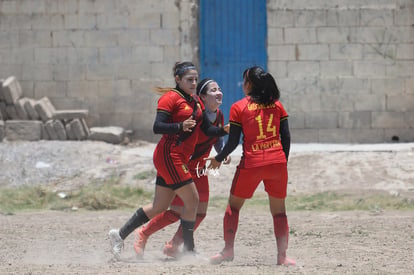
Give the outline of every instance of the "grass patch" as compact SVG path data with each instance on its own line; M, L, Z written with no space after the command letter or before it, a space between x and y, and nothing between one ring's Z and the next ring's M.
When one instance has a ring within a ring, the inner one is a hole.
M143 180L153 178L155 178L156 175L156 171L154 170L145 170L147 171L143 171L135 175L134 175L133 179L136 180Z
M399 196L395 196L385 193L375 193L362 195L336 192L329 191L310 195L302 195L288 196L286 200L286 204L289 211L315 210L320 211L341 211L364 210L370 211L385 210L414 210L414 200ZM262 208L266 207L268 210L268 200L266 194L257 194L250 200L246 201L246 206L249 205Z
M67 210L75 207L80 209L93 210L104 210L134 208L138 205L144 205L152 201L153 196L153 192L146 192L142 189L137 187L119 184L112 179L102 183L93 183L73 191L61 193L54 191L51 187L37 186L32 187L4 188L0 188L0 213L7 214L12 214L13 212L25 210ZM364 210L372 211L383 210L414 210L414 200L400 196L394 196L387 193L371 193L367 192L361 195L357 193L353 194L329 191L310 195L289 195L286 200L287 210L292 211L312 210L321 211L341 211ZM261 209L268 212L268 201L267 194L257 192L251 200L246 200L245 207L251 207ZM210 209L223 209L227 206L228 196L218 196L216 197L210 197L209 205Z
M28 210L39 210L43 209L56 210L64 210L76 208L90 210L105 210L125 208L133 208L137 206L146 204L152 200L152 193L143 191L143 189L131 186L123 186L110 183L96 184L98 183L93 183L73 191L63 192L57 192L47 187L38 186L32 187L4 188L0 189L0 212L6 214L10 214L17 211Z
M213 197L210 196L210 198L208 206L211 209L225 209L225 208L227 205L228 201L228 197L219 196Z

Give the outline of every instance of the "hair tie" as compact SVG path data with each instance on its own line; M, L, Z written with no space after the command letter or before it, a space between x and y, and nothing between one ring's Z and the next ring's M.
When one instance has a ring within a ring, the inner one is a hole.
M200 95L203 90L209 83L213 82L213 80L207 80L202 86L198 92L197 90L197 95Z
M248 75L250 71L250 67L246 72L246 79L249 80L250 80L249 75Z
M187 70L196 70L196 67L193 65L187 65L180 68L177 68L176 73L175 71L175 75L179 75L180 76L184 74Z

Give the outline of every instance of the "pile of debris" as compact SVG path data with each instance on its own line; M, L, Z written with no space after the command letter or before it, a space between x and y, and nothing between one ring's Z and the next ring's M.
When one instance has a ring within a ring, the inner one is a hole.
M83 109L75 110L56 110L47 96L37 100L29 98L23 96L21 85L13 75L4 80L0 80L0 142L5 138L10 141L21 140L31 141L46 140L94 140L103 141L115 144L124 143L126 138L124 129L120 127L95 127L89 128L86 121L88 114L88 110Z

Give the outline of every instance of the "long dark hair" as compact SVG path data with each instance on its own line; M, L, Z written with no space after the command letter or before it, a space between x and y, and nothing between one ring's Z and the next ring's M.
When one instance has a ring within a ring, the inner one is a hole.
M280 92L278 88L275 80L271 74L267 72L262 68L258 66L254 66L247 69L243 72L243 77L244 81L247 81L251 83L251 89L248 94L254 102L259 104L268 105L273 103L280 98Z

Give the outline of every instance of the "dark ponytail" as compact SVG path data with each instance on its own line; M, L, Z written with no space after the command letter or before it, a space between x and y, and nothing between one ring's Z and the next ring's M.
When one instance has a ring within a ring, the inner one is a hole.
M262 68L258 66L254 66L245 70L243 74L244 81L247 81L251 83L251 89L248 94L252 98L254 102L259 104L268 105L273 103L280 98L280 92L278 88L275 80L270 73L266 72Z

